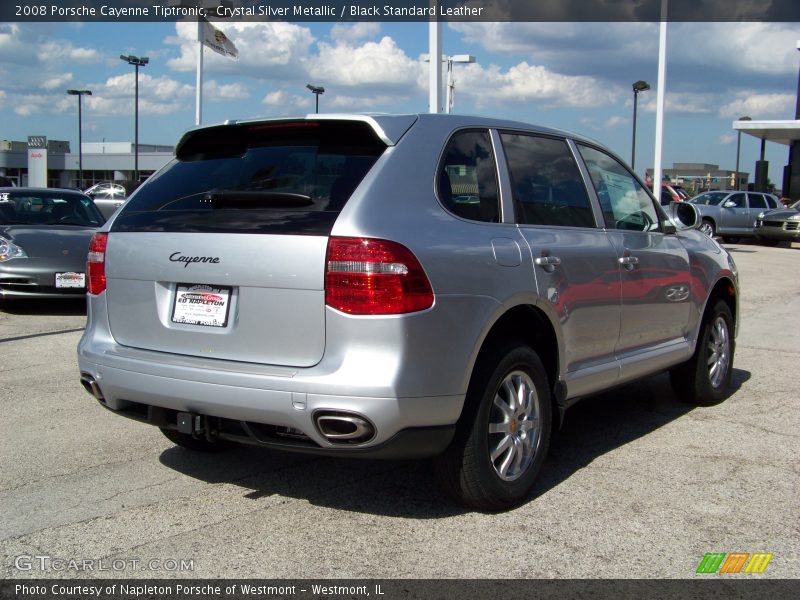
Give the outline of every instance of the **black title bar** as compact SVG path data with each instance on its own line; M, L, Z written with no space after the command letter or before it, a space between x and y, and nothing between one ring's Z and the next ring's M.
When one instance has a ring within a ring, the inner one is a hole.
M373 21L396 22L452 21L469 22L657 22L663 20L674 22L800 22L800 0L602 0L379 0L375 1L355 0L3 0L0 4L0 22L166 22L204 18L236 21L341 22ZM662 19L662 5L666 4L666 16Z

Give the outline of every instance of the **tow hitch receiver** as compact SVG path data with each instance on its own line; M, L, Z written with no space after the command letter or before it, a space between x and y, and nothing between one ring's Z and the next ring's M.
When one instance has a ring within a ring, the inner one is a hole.
M183 412L177 413L177 430L181 433L190 435L196 439L203 439L209 442L214 442L218 440L220 427L220 419L213 417L191 413Z
M179 432L185 434L194 435L202 432L202 420L200 415L195 415L190 413L182 412L177 414L177 427Z

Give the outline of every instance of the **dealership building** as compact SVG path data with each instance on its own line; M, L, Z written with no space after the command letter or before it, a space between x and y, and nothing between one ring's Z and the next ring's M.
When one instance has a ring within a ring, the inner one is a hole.
M0 140L0 175L10 179L20 186L79 188L84 189L97 182L131 180L134 176L135 144L128 142L83 142L82 147L83 181L79 181L79 153L71 151L69 141L49 140L44 136L29 136L27 141L16 141ZM144 179L169 161L174 155L174 146L139 144L138 159L140 179Z

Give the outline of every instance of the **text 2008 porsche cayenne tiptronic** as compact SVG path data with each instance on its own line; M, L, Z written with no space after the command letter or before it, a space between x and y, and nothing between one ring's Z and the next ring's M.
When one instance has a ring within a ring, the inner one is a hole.
M516 122L471 117L422 115L312 115L305 118L233 122L191 130L179 141L175 159L149 179L91 242L88 266L89 323L78 349L82 383L108 410L159 427L171 441L191 449L210 449L239 442L332 456L433 457L444 487L463 504L489 510L506 508L526 499L545 458L553 429L576 399L669 369L676 394L687 403L712 404L724 399L730 384L738 309L737 272L729 253L697 230L694 207L674 205L669 216L616 155L584 137Z

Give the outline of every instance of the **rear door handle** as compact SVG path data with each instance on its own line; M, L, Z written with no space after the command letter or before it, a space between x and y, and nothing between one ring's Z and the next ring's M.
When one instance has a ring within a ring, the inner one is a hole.
M637 257L626 255L618 259L618 262L625 267L627 271L633 270L634 266L638 265L639 261Z
M554 271L555 267L561 265L561 258L554 256L542 256L535 259L535 264L542 267L546 272L550 272Z

